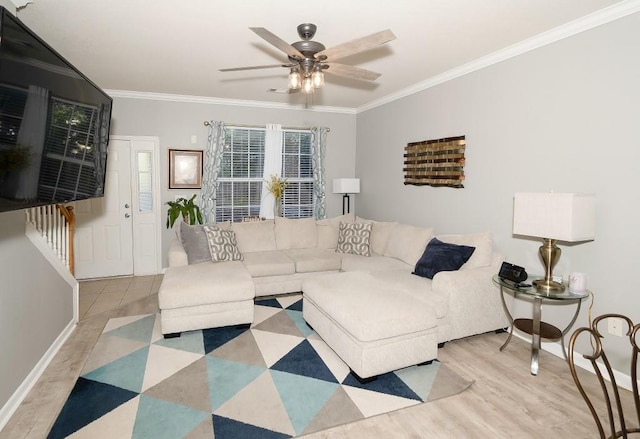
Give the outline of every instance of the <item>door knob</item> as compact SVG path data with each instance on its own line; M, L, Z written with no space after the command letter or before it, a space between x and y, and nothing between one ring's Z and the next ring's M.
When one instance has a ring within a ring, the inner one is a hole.
M124 207L127 208L131 207L130 206L127 202Z
M125 213L124 217L125 215L125 218L129 218L130 216L130 214L129 213Z

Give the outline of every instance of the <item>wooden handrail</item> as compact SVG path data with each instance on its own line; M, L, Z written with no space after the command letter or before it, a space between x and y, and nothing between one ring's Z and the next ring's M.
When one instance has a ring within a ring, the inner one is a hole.
M72 275L75 275L74 268L74 238L75 220L76 222L75 214L73 206L66 206L61 204L57 204L56 207L61 213L64 217L68 225L68 240L69 244L68 253L68 266L70 271Z

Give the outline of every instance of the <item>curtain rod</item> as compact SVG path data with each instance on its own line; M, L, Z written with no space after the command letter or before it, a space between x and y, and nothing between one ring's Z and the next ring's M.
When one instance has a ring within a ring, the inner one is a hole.
M249 125L241 124L231 124L233 123L226 124L225 122L225 125L242 128L265 128L262 126ZM282 127L283 130L302 130L306 131L310 130L310 127ZM210 121L204 121L204 125L206 126L210 126ZM327 132L330 132L330 128L327 128Z

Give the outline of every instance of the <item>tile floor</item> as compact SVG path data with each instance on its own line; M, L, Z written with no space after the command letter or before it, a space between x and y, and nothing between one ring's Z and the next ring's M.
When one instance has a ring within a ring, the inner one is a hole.
M122 277L80 281L79 284L79 319L83 320L132 302L157 293L162 280L163 275L152 275L148 276Z

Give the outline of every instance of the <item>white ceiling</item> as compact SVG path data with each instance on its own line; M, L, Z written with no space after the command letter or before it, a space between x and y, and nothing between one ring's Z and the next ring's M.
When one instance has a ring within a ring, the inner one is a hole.
M407 92L425 82L480 59L559 27L578 29L578 23L594 23L596 17L611 16L616 11L638 8L638 0L322 0L315 1L264 0L35 0L18 12L18 17L61 54L102 88L107 89L279 103L302 104L305 97L301 93L292 95L267 92L271 88L286 88L288 70L284 68L221 73L220 68L273 64L287 61L286 56L250 31L248 27L264 27L289 43L299 40L296 30L298 24L312 22L319 28L314 39L329 47L385 29L391 29L398 39L380 47L339 61L383 74L373 83L326 75L326 86L313 95L313 105L358 109ZM562 33L557 28L553 35Z

